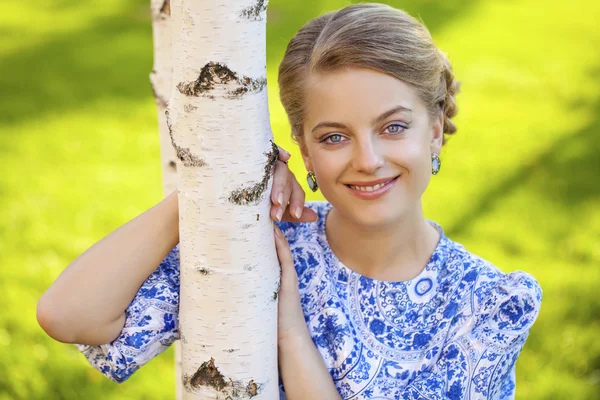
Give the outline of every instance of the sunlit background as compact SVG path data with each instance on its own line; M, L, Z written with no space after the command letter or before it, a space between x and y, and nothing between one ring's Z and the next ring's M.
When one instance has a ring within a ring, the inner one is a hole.
M449 55L462 86L457 123L459 131L442 152L442 171L434 178L425 198L427 217L439 222L453 239L507 271L524 270L536 276L544 291L542 310L517 364L517 394L519 399L600 399L600 34L600 2L593 0L401 0L385 2L408 11L426 23L438 45ZM38 327L35 317L36 300L71 260L108 233L161 200L162 192L156 111L147 75L152 67L152 42L149 0L105 0L99 3L68 0L31 0L0 3L0 399L173 399L174 379L172 348L119 386L91 368L73 346L54 342ZM308 19L348 3L340 0L271 0L268 18L268 74L272 124L277 142L293 153L291 167L305 186L305 172L299 153L289 138L289 128L277 95L276 72L288 40Z

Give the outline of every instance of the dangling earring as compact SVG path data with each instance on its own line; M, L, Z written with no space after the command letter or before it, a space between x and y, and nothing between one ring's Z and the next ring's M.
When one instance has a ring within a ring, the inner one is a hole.
M433 152L431 157L432 159L432 174L435 175L438 173L441 167L441 162L437 154L434 153Z
M309 170L307 177L307 182L310 189L314 192L316 192L318 188L318 186L314 172L310 171Z

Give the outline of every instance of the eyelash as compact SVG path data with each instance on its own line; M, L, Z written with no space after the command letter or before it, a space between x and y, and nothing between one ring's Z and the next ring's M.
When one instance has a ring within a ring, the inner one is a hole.
M386 130L391 127L394 126L398 126L403 130L397 133L392 133L393 136L399 136L403 134L408 128L408 124L396 123L392 123L386 127ZM337 136L343 137L341 136L343 135L335 133L324 138L319 142L324 143L327 145L336 145L344 142L325 142L332 137Z

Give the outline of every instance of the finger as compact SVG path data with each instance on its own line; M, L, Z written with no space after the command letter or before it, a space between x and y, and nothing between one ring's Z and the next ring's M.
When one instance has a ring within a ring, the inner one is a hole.
M281 195L282 200L281 205L277 206L272 205L271 212L271 216L275 221L281 222L284 214L287 208L288 200L290 196L291 192L291 182L288 181Z
M288 208L282 217L282 222L291 222L295 223L306 222L315 222L318 220L318 216L315 211L308 207L304 206L303 205L303 209L302 213L301 218L298 219L290 214L290 208Z
M293 260L291 252L287 241L280 229L276 226L274 227L275 233L275 240L277 253L279 261L282 267L282 271L290 268L291 266L293 269Z
M280 207L279 216L282 217L284 212L288 210L288 204L292 191L292 184L291 180L288 180L284 189L283 194L283 202ZM291 172L289 175L292 176Z
M273 185L271 191L271 200L274 205L280 206L283 202L283 192L287 183L290 174L289 170L287 166L284 162L278 160L275 164L274 176L273 181Z
M296 179L292 173L290 179L292 188L289 203L290 201L289 210L291 215L295 217L296 221L301 218L304 207L305 199L305 193L303 189Z
M291 157L291 154L279 146L277 146L279 151L278 154L278 159L284 162L288 161Z

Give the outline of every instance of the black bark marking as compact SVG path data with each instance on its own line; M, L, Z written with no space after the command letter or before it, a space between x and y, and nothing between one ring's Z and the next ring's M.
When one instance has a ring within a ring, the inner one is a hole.
M256 214L256 221L259 221L260 215L258 214Z
M165 0L160 10L160 14L165 16L169 16L171 15L170 4L170 0Z
M255 204L260 200L266 189L270 178L273 172L276 160L277 160L279 151L277 146L272 140L271 142L272 147L271 152L265 153L268 159L264 169L264 173L262 181L249 187L235 190L231 193L228 200L234 204L242 205Z
M225 349L224 351L228 353L232 353L236 351L239 351L239 349Z
M202 167L206 165L205 161L192 154L189 148L184 148L177 145L174 139L172 131L172 125L169 116L168 109L165 112L170 138L173 146L176 152L177 158L182 162L184 166L189 167Z
M172 160L168 162L169 167L170 167L176 170L176 162Z
M184 111L187 112L191 112L197 109L199 107L194 106L190 104L185 104L184 107Z
M197 269L198 272L203 275L208 275L212 273L213 272L209 269L204 267L201 267Z
M274 301L277 300L279 289L280 291L281 283L281 265L280 267L280 275L277 282L277 287L273 294L273 299Z
M210 361L202 363L199 369L190 377L188 376L184 377L184 384L186 388L194 390L204 386L209 386L219 391L225 388L227 384L224 377L217 368L214 363L214 358L211 357Z
M262 385L255 384L254 380L250 380L247 384L241 381L234 381L229 378L227 380L214 364L215 359L211 357L209 361L203 363L193 376L185 376L183 379L183 384L187 391L192 392L203 387L211 387L225 396L225 399L242 399L251 398L257 395ZM227 352L233 352L240 349L228 349Z
M244 95L248 93L257 93L261 91L265 88L267 83L266 79L262 78L256 79L255 80L247 77L244 77L241 82L241 86L232 91L229 92L233 98L239 98Z
M238 99L248 93L253 93L262 91L266 86L267 82L265 78L261 78L255 79L244 76L239 78L237 74L231 70L226 65L211 61L203 67L197 80L190 82L181 82L177 84L177 89L183 94L189 96L205 96L214 99L214 96L209 93L215 89L215 85L230 85L232 82L238 86L233 89L228 91L226 97L233 99Z
M257 0L255 4L249 7L242 10L241 15L242 18L257 20L261 20L263 19L261 15L263 12L267 10L267 6L268 2L267 0Z

